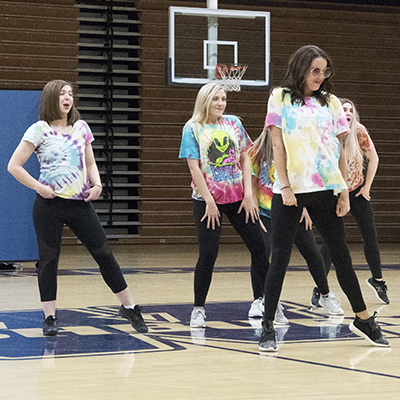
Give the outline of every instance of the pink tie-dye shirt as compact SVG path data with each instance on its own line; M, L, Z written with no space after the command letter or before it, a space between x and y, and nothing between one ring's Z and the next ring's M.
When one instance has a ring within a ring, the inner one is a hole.
M252 143L240 120L234 116L224 116L218 120L218 124L208 124L202 125L190 121L186 123L183 129L182 139L179 157L189 159L197 159L200 163L200 167L208 188L216 203L221 204L232 203L243 200L244 194L242 168L240 164L240 154L248 149ZM197 200L204 200L196 185L192 181L192 197Z
M265 123L267 127L275 126L281 129L286 153L286 164L289 181L294 193L307 193L328 190L333 190L336 194L348 189L338 166L340 144L337 135L349 132L349 127L342 106L338 98L334 94L330 96L329 106L323 106L313 97L306 97L304 105L292 104L290 94L286 94L282 100L282 88L278 88L273 91L268 103L268 111ZM276 173L273 191L277 193L281 193L281 184Z

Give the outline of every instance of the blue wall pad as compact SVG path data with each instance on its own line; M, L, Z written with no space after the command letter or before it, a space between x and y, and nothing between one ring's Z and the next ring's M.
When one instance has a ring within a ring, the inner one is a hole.
M12 154L19 143L24 133L29 126L38 120L38 114L41 91L16 91L0 90L0 135L2 142L0 150L0 261L34 261L38 259L38 252L36 238L32 220L32 206L37 192L27 188L14 179L7 171L7 164ZM25 165L26 169L37 179L39 175L39 165L35 154L33 154Z

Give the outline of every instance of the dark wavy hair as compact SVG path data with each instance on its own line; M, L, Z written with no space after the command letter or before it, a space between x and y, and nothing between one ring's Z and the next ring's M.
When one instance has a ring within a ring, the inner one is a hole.
M321 57L327 61L327 66L333 71L332 62L326 53L318 47L314 45L307 45L300 48L291 56L286 73L281 86L284 88L282 97L284 97L286 93L290 93L292 104L296 103L305 104L304 88L305 80L314 59ZM328 105L330 95L332 91L333 85L330 79L332 77L333 73L329 78L325 78L318 90L312 93L322 106Z
M39 114L39 119L45 121L49 124L54 121L58 120L62 118L61 112L59 106L59 98L61 90L65 85L69 85L72 89L72 85L70 82L62 80L53 80L46 84L42 91ZM69 125L72 125L80 119L80 114L73 104L71 109L68 114L67 121Z

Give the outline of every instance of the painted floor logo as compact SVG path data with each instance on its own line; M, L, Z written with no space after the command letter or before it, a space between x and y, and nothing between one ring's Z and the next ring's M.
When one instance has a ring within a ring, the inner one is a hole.
M210 340L218 341L220 347L232 342L246 344L256 347L261 333L261 319L248 319L247 315L250 304L246 302L237 302L233 303L211 303L206 305L207 329L189 329L189 318L192 306L187 304L147 306L143 307L142 314L149 328L149 334L138 334L131 326L128 321L118 316L118 306L111 306L65 309L57 310L60 331L56 337L44 337L42 333L43 315L41 311L0 312L0 359L24 359L39 358L48 353L56 357L106 355L129 352L137 353L182 350L191 345L204 345ZM336 338L347 338L353 336L347 327L347 321L342 317L334 317L313 313L303 305L284 301L285 311L291 325L276 327L278 341L321 340Z

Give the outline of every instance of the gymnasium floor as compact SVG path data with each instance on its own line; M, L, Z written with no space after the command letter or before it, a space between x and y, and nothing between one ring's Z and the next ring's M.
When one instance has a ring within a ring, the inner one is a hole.
M330 289L340 297L345 317L332 317L312 311L309 305L313 284L302 258L294 251L281 298L291 325L279 329L279 352L262 356L258 351L258 338L260 334L260 320L249 321L247 314L251 301L251 292L248 253L243 245L222 245L206 306L207 326L205 330L190 330L189 323L193 294L193 269L197 254L197 246L188 245L132 246L114 246L114 252L124 272L136 302L143 307L143 315L149 326L149 334L136 334L127 321L117 316L118 302L103 282L95 263L81 246L65 246L62 251L59 275L58 304L59 336L42 337L42 314L38 294L34 263L24 263L21 271L0 273L0 399L26 400L71 399L209 400L302 399L400 399L400 330L399 263L400 245L381 245L384 276L389 288L390 306L380 303L365 282L370 275L364 264L361 246L351 245L353 260L370 313L379 309L378 322L392 344L392 348L375 348L349 331L348 326L353 317L349 304L339 287L333 270L329 276Z

